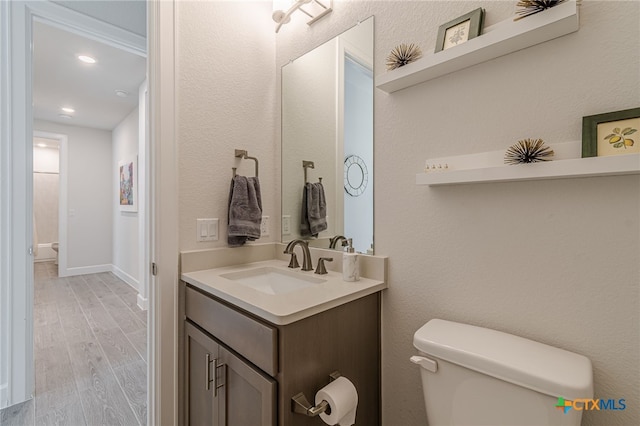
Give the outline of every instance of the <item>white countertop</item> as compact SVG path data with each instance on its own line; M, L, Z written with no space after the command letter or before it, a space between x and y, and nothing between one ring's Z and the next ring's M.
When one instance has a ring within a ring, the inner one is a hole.
M314 274L313 271L304 272L299 269L291 269L287 267L287 263L281 260L270 260L184 273L180 276L182 280L214 296L224 300L265 320L277 325L286 325L335 307L385 289L388 285L383 281L362 278L355 282L346 282L342 280L342 274L330 271L325 275ZM271 267L327 280L325 282L303 288L284 294L271 295L237 283L220 275L229 273L244 271L261 267Z

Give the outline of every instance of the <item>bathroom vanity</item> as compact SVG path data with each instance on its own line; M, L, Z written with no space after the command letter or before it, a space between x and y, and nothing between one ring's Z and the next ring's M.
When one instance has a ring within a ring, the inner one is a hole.
M380 425L380 310L381 292L386 286L385 281L364 278L356 283L343 282L339 273L334 272L321 276L308 272L289 270L281 259L182 273L180 282L181 308L183 321L182 374L182 416L185 424L242 425L325 425L319 417L309 417L292 411L292 397L302 392L313 406L316 392L329 383L331 374L337 371L353 382L358 392L357 425ZM242 280L260 273L268 274L278 282L292 280L288 287L256 290ZM300 289L294 286L300 280Z

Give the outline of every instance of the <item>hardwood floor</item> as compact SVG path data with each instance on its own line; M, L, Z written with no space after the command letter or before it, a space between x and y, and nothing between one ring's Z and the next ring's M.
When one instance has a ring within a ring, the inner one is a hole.
M137 292L110 272L64 278L57 278L57 266L50 262L35 264L34 321L35 399L0 410L0 426L50 425L88 426L99 425L147 425L147 343L146 312L137 307Z

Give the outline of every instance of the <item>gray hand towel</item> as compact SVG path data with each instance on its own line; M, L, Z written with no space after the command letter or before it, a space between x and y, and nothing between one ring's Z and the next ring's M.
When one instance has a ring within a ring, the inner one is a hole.
M243 245L247 240L251 241L260 238L260 228L262 216L261 197L260 185L257 177L247 177L235 175L231 182L229 201L228 224L228 244L232 247L237 247Z
M312 236L317 237L318 233L327 229L326 212L326 202L324 190L322 183L306 183L303 191L303 195L301 217L301 236Z

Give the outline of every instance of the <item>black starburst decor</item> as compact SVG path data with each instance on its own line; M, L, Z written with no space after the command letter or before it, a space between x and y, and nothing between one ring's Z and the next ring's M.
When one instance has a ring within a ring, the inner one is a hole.
M392 70L401 67L410 63L422 57L422 53L420 48L416 45L412 43L408 45L403 43L392 50L386 61L386 65L388 70Z
M505 154L504 159L505 164L511 164L509 165L528 163L550 161L550 157L554 155L554 151L550 149L550 147L544 145L544 141L541 139L524 139L513 145L508 148Z
M557 5L566 1L567 0L522 0L517 3L517 7L521 7L516 13L518 17L514 18L514 21L517 21L526 17L540 12L553 7Z

